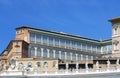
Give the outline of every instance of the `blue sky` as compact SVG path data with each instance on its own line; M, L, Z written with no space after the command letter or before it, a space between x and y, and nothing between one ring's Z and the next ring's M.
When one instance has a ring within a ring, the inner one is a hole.
M106 39L111 37L111 23L108 22L109 19L120 16L120 0L0 0L0 43L0 52L2 52L6 47L10 41L11 40L15 38L15 28L23 25L50 30L58 31L81 36L85 37L99 40L102 39Z

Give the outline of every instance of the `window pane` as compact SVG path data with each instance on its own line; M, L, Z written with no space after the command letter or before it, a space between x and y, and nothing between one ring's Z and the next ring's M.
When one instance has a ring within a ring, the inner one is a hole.
M36 62L37 67L40 67L40 62Z
M59 39L57 38L55 38L55 46L59 46Z
M37 56L40 57L41 55L41 50L38 46L37 51Z
M34 57L35 55L35 51L34 47L31 47L30 52L31 55L29 56Z
M49 37L49 45L53 45L53 37Z
M28 67L32 67L32 63L30 62L28 62Z
M47 44L47 36L43 36L43 44Z
M41 42L41 35L37 34L36 35L36 42L39 43Z
M30 33L30 42L35 42L35 34L34 33Z
M61 47L65 47L65 40L64 39L60 39L60 41Z

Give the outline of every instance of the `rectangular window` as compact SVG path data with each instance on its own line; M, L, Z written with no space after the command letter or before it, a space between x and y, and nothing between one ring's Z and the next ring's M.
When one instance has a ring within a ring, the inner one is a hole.
M77 42L77 49L80 50L81 50L81 43L79 42Z
M37 34L36 35L36 41L37 43L41 43L41 35Z
M47 36L44 35L43 38L43 44L47 44Z
M87 44L87 51L91 51L91 45L89 44Z
M60 39L60 41L61 47L65 47L65 40L64 39Z
M61 57L64 61L65 57L65 52L61 52Z
M96 46L94 45L92 45L92 52L96 52Z
M52 45L53 47L53 37L49 37L49 45Z
M72 49L75 49L76 48L75 43L74 41L70 41L72 42Z
M71 56L69 51L68 53L67 51L67 59L70 60L70 56Z
M82 43L82 50L85 51L86 51L86 44L84 43Z
M55 38L55 46L59 46L59 38Z
M35 43L35 34L34 33L30 33L30 41L31 43Z
M57 51L55 52L56 58L59 58L59 51L55 50Z
M68 40L66 40L66 48L68 48L69 50L70 46L70 41Z

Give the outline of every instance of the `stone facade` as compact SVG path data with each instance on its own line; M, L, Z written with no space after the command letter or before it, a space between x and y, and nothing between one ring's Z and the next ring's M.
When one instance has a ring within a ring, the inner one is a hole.
M115 61L120 58L120 26L120 18L117 18L109 20L112 24L112 37L111 39L101 40L96 40L82 37L64 33L40 29L24 26L16 28L16 35L14 40L11 40L11 41L3 52L1 53L0 60L1 63L0 70L19 70L23 68L23 69L27 71L31 70L38 71L58 71L58 69L67 69L71 70L76 69L85 69L87 65L89 69L90 68L94 68L92 69L98 68L102 68L102 69L106 68L108 60L112 63L110 67L114 67L116 66L116 62ZM97 60L100 64L99 65L101 66L97 67L96 66Z

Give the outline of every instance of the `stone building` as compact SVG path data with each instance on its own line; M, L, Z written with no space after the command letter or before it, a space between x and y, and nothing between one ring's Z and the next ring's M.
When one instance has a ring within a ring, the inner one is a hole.
M120 25L120 17L117 18L112 18L114 19L109 20L112 24L112 36L110 39L100 40L96 40L78 36L64 33L63 32L59 32L41 29L29 27L27 26L23 26L16 28L16 34L15 39L10 41L10 42L3 52L1 53L0 58L0 70L28 70L49 71L56 71L62 69L85 69L86 67L86 63L88 64L88 68L93 68L94 70L96 62L99 61L100 65L99 67L102 68L106 67L108 59L110 61L112 65L110 66L115 66L116 64L117 59L119 59L120 55Z

